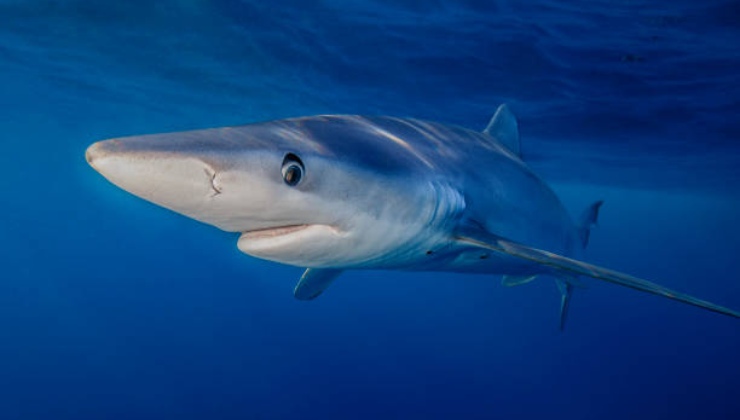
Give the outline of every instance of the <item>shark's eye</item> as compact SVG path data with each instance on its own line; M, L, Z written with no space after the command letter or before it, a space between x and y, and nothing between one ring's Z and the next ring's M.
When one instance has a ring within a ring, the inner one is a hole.
M282 166L282 172L283 178L285 183L290 186L294 186L298 185L301 181L303 177L304 173L304 167L302 161L295 155L290 153L285 156Z

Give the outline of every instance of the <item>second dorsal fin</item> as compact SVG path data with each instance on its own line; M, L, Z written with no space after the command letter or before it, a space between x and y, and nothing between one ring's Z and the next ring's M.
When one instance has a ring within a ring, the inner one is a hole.
M488 134L502 144L517 156L521 157L521 151L518 127L518 123L514 115L506 104L502 104L498 108L485 129L483 133Z

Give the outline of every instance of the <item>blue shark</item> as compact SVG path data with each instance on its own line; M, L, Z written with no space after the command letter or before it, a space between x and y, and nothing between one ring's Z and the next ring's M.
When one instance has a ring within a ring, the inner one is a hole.
M597 200L574 222L553 190L522 160L517 119L506 105L500 106L483 132L416 119L346 115L312 116L229 127L118 138L93 143L85 153L90 165L116 186L153 203L225 231L239 233L238 250L258 258L306 268L293 293L297 299L310 300L322 294L343 271L357 269L458 272L500 275L505 286L517 286L545 276L554 279L560 290L560 327L564 325L573 289L582 286L583 278L597 279L668 298L739 319L738 312L629 275L584 262L583 253L603 202Z

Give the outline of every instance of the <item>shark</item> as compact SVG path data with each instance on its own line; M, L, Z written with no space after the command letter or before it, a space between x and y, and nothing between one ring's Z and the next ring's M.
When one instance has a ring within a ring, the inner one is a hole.
M646 280L582 261L592 227L596 224L602 201L595 201L574 221L556 194L522 159L518 121L506 104L499 106L483 131L410 118L350 115L321 115L191 131L123 137L96 142L86 149L86 161L111 183L136 196L193 219L239 235L237 248L246 255L306 269L293 291L296 298L310 301L323 293L344 271L362 269L472 273L498 275L505 286L523 285L541 277L553 278L560 292L560 329L564 326L573 292L587 277L657 295L740 319L738 312L662 286Z

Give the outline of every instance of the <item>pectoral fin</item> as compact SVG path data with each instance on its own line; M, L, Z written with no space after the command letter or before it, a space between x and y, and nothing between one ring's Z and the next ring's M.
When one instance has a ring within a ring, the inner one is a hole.
M341 274L343 270L335 269L322 269L308 268L304 273L294 289L294 296L300 300L311 300L317 297Z
M457 240L468 245L520 258L550 268L555 275L570 276L577 275L586 276L675 300L736 318L740 318L740 312L735 311L694 297L689 295L677 292L651 282L629 275L566 257L546 251L533 248L502 238L476 228L461 229L456 238Z

